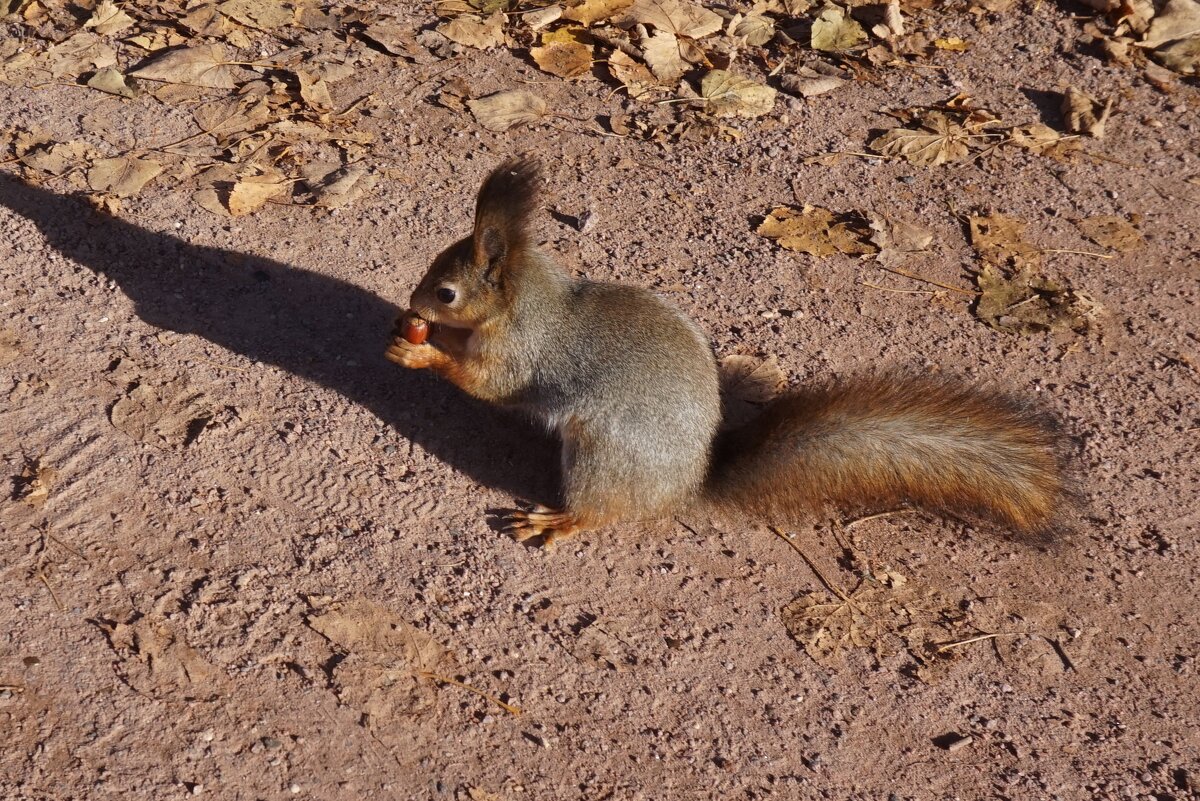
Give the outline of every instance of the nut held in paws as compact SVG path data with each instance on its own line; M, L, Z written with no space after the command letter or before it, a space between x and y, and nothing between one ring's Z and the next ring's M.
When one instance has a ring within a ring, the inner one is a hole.
M402 322L402 336L409 342L413 344L423 344L427 340L429 332L429 323L414 313L409 312Z

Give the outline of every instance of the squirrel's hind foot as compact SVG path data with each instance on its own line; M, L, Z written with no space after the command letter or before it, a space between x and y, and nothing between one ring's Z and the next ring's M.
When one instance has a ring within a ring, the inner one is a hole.
M560 541L576 535L583 529L577 517L571 513L542 506L535 506L531 511L513 511L505 517L503 531L511 533L516 541L523 542L538 537L542 537L542 546L548 549L552 548Z

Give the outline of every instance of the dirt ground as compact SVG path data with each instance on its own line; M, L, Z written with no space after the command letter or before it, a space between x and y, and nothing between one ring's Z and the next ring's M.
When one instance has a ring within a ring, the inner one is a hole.
M999 12L956 3L911 12L922 31L971 43L886 68L858 59L846 86L808 99L779 93L767 115L705 122L692 104L633 99L604 71L571 82L536 69L518 31L505 46L430 54L428 34L403 58L337 24L329 35L352 50L356 72L329 88L370 144L294 145L292 152L359 161L376 183L348 204L319 204L301 185L236 218L203 206L196 194L219 147L199 133L190 109L207 95L118 97L81 86L85 78L10 71L0 86L0 130L8 136L0 181L0 459L9 485L0 503L0 795L12 799L176 798L635 799L1186 799L1200 788L1200 478L1200 313L1200 93L1195 79L1104 59L1083 31L1095 12L1077 3L1018 2ZM794 384L889 368L955 374L1033 399L1064 421L1082 504L1056 546L1026 545L963 522L902 513L843 525L831 513L791 523L791 545L758 524L718 525L696 515L593 532L550 552L518 544L487 525L487 511L555 494L556 450L526 423L480 405L430 376L407 373L382 358L392 319L438 249L467 232L479 179L507 155L540 152L547 177L540 235L572 271L654 288L704 325L718 354L775 355ZM900 123L881 111L935 105L963 93L1010 124L1064 126L1057 92L1069 85L1115 104L1104 136L1058 158L1009 147L932 167L870 154L870 138ZM1086 330L1020 334L988 326L972 313L979 261L965 219L994 212L1024 220L1043 272L1103 308ZM801 254L755 232L770 209L807 205L923 224L933 243L889 274L871 254ZM11 138L36 129L104 156L190 139L160 161L165 172L125 199L88 190L89 169L36 170ZM790 604L811 594L838 603L804 557L835 587L896 595L844 648L824 651L788 627ZM512 88L536 92L558 116L502 132L487 130L445 90L477 97ZM932 658L901 625L929 592L956 643ZM1074 223L1105 214L1132 220L1144 242L1125 251L1085 239ZM440 24L430 4L362 3L325 7L389 15L414 33ZM6 32L40 53L62 20L29 26L9 18ZM239 61L263 61L300 40L252 33ZM762 81L779 54L771 45L747 68ZM144 61L146 52L119 44L118 68Z

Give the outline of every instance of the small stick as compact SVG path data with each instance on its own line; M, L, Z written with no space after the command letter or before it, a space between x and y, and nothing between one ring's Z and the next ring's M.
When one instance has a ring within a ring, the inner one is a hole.
M945 644L936 648L936 653L943 653L953 648L968 644L991 639L1001 636L1001 633L990 633Z
M904 289L892 288L874 284L866 281L861 281L860 284L861 285L879 290L897 293L914 294L937 294L936 290L926 290Z
M821 571L813 561L785 534L779 529L773 526L769 526L770 530L797 552L827 589L842 600L849 603L850 601L845 592L832 583Z
M876 264L879 269L908 278L940 287L947 290L974 297L982 294L981 292L963 289L959 287L953 286L896 268L892 268Z
M1038 252L1042 254L1068 254L1083 255L1108 260L1114 259L1115 255L1111 254L1099 253L1086 251L1066 249L1040 249Z
M6 690L18 693L21 693L25 691L25 687L23 685L11 684L0 684L0 690Z
M38 576L48 590L56 606L60 612L65 610L53 588L44 573L40 569L38 572Z
M514 716L519 716L523 713L520 708L506 703L473 686L449 677L442 676L426 670L420 670L417 675L439 682L459 687L476 694L500 707Z
M881 518L895 514L915 513L915 510L907 508L898 508L861 517L842 523L843 528L848 529L857 524Z

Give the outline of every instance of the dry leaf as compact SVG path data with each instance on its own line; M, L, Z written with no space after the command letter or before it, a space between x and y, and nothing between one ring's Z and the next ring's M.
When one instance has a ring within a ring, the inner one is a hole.
M306 184L315 196L315 205L325 208L340 208L357 201L365 193L374 187L377 177L363 164L344 165L320 162L307 165L301 170Z
M909 254L927 251L933 240L933 233L928 229L908 222L885 218L872 218L870 226L873 232L869 241L878 248L877 261L882 265L890 267L900 266L906 261Z
M743 355L731 355L719 359L720 386L723 406L722 427L730 430L746 424L761 412L762 408L780 395L786 385L787 378L774 355L764 359Z
M875 252L876 247L868 242L869 233L866 222L855 214L837 214L827 209L806 205L802 211L787 207L775 208L764 220L756 230L758 234L777 241L782 247L820 257L824 257L840 253L861 255Z
M929 112L920 122L921 128L916 130L904 128L890 130L873 140L870 145L875 151L887 156L901 156L913 164L934 166L964 158L969 154L969 135L967 130L951 120L942 112Z
M882 23L873 27L872 31L878 38L889 40L904 35L904 27L899 0L889 0L884 7L883 19Z
M93 156L95 152L83 142L79 141L53 144L41 143L31 146L18 143L19 161L25 166L54 175L62 175L79 164L84 160Z
M731 34L744 39L747 44L754 46L762 46L773 40L775 33L774 21L760 14L751 13L742 19L735 25L731 25Z
M866 41L867 34L860 24L856 21L841 7L828 3L813 22L811 34L811 45L814 49L827 52L840 52L848 50Z
M102 0L96 6L90 19L85 23L84 27L94 29L98 34L107 36L117 33L134 24L135 20L127 14L111 0Z
M1113 102L1111 98L1101 109L1098 117L1096 111L1101 105L1089 96L1073 87L1069 87L1063 94L1062 113L1065 117L1067 129L1073 133L1082 133L1098 139L1104 136L1106 123L1111 112Z
M1013 128L1010 133L1010 139L1011 143L1039 154L1059 158L1065 158L1070 153L1078 151L1083 146L1077 135L1065 135L1041 123L1035 123L1023 128Z
M609 71L615 79L625 86L631 98L639 98L655 89L657 84L657 79L645 65L638 62L620 50L616 50L608 57L607 66Z
M521 14L521 18L524 23L529 26L531 30L537 31L559 20L563 15L563 8L557 5L554 5Z
M430 54L419 45L410 26L398 24L393 21L385 20L367 25L362 32L363 36L381 47L390 54L418 61L431 59Z
M1123 217L1115 215L1103 215L1079 220L1076 225L1083 235L1099 245L1122 252L1126 252L1139 248L1144 244L1144 240L1138 230Z
M701 38L720 31L723 26L723 19L712 11L685 0L637 0L630 11L630 16L639 23L652 26L659 31L669 32L675 35L695 39Z
M681 55L680 42L674 34L664 31L657 31L642 43L644 58L651 71L660 83L670 85L677 84L682 77L691 67Z
M136 77L168 83L184 84L217 89L232 89L236 87L235 74L226 57L224 50L219 44L191 46L163 53L148 64L132 73Z
M125 76L118 70L114 68L108 68L98 71L86 82L89 87L108 93L128 98L133 98L137 96L137 92L127 84Z
M981 293L974 307L974 313L986 324L996 329L1024 333L1060 332L1068 330L1084 334L1093 324L1100 310L1098 304L1068 286L1057 284L1037 274L1033 266L1024 266L1009 277L1001 267L985 262L976 278Z
M221 14L243 25L265 31L270 31L276 28L293 24L295 20L295 15L289 4L280 3L276 0L226 0L217 7Z
M542 98L523 90L512 90L497 93L481 98L468 101L468 106L478 122L484 127L493 131L506 131L515 126L535 122L543 118L547 113L547 104Z
M1168 0L1165 6L1153 19L1141 44L1144 48L1150 48L1153 56L1166 67L1182 74L1190 75L1200 73L1200 3L1195 0Z
M333 102L326 81L318 78L314 75L302 70L296 70L295 73L298 80L301 98L312 108L319 113L333 110Z
M54 78L73 77L85 72L115 66L117 62L115 51L92 33L79 33L74 36L50 48L42 57L47 64Z
M14 479L14 490L13 497L18 500L23 500L35 508L41 508L45 503L57 476L57 472L52 468L45 466L38 460L28 460L19 476Z
M970 49L971 43L957 37L951 37L947 38L938 38L933 41L933 46L940 50L955 52L965 52Z
M265 175L252 176L236 181L230 190L227 201L227 207L231 215L236 217L251 213L260 209L290 186L291 182L277 174L263 174Z
M136 194L151 180L162 172L162 166L153 161L126 156L123 157L96 160L87 173L88 184L93 190L112 194L124 198Z
M780 85L787 92L804 97L814 97L834 90L846 84L846 79L830 75L823 75L810 69L802 68L794 75L785 75L780 78Z
M530 55L539 68L548 73L564 78L576 78L590 73L593 60L592 47L578 41L552 41L544 46L531 48Z
M771 112L774 106L776 91L770 87L747 78L741 77L724 70L712 70L701 81L701 96L706 99L705 112L718 117L738 116L748 118L755 118Z
M578 22L586 26L591 26L598 22L606 20L632 6L633 0L584 0L580 2L568 3L568 7L563 10L563 18Z
M1022 220L1002 214L972 215L969 219L969 235L972 246L984 261L996 264L1002 264L1009 261L1028 263L1036 262L1040 256L1040 249L1024 241L1023 236L1027 224Z
M456 43L479 49L487 49L503 45L505 41L503 30L506 15L498 10L485 20L469 15L459 16L437 27L437 31Z

